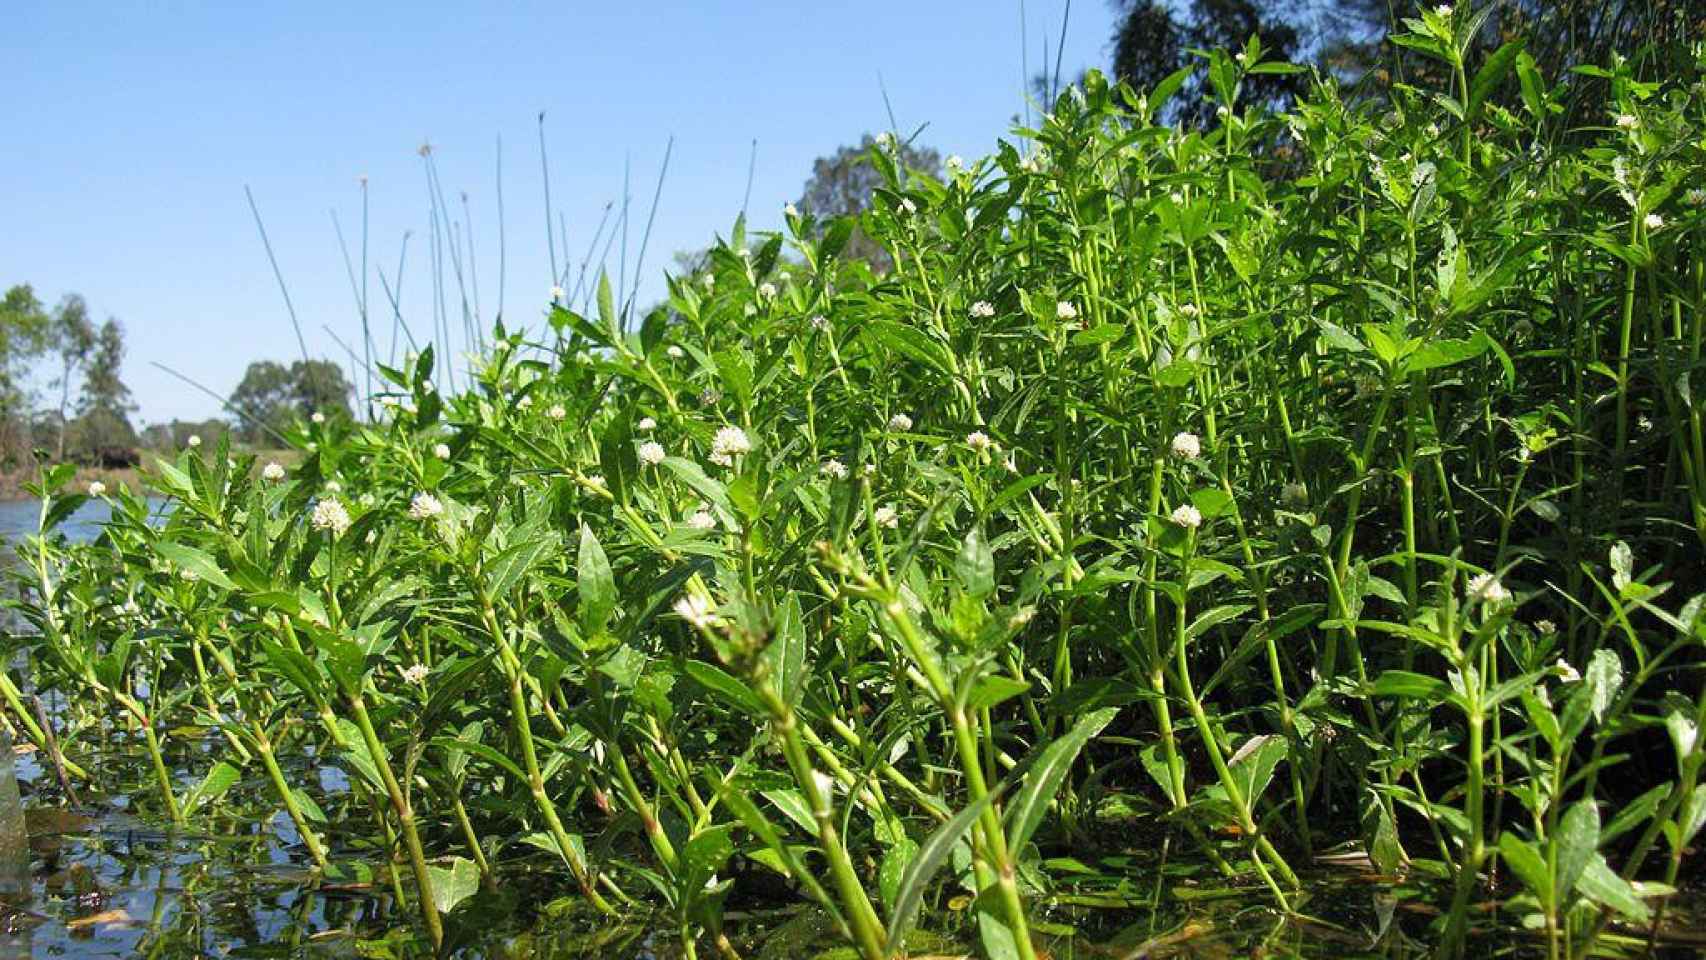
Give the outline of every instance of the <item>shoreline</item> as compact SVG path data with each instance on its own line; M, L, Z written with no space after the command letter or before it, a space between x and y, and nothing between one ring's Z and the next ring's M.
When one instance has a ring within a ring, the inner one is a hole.
M88 484L99 481L115 492L120 486L138 494L148 494L152 489L143 479L143 465L133 467L111 468L79 466L66 487L70 491L87 493ZM0 502L30 502L36 499L25 488L25 484L36 482L40 479L39 467L0 472ZM293 467L302 459L302 452L294 449L263 449L248 451L233 451L233 456L240 456L242 452L255 454L255 469L265 462L276 461L289 468ZM150 451L142 453L145 465L163 457L160 453Z

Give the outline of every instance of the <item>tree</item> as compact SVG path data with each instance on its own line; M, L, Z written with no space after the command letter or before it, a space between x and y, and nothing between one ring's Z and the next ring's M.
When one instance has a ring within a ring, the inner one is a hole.
M63 460L65 455L72 377L88 361L97 341L97 332L90 320L86 303L80 295L73 293L65 296L54 310L49 329L49 336L60 361L60 371L56 381L60 391L60 395L55 422L57 436L56 459Z
M1293 61L1301 55L1299 30L1289 19L1291 3L1254 0L1192 0L1186 20L1176 20L1169 6L1159 0L1113 0L1116 13L1113 66L1115 76L1144 92L1196 58L1188 51L1222 49L1241 51L1252 36L1259 40L1265 60ZM1307 88L1308 78L1302 74L1251 74L1243 77L1241 97L1246 105L1259 105L1275 110L1283 109ZM1212 123L1216 105L1208 101L1206 80L1200 73L1193 76L1169 105L1169 116L1190 126L1205 127Z
M858 146L842 146L832 155L820 157L814 162L812 174L804 186L798 207L822 224L833 218L847 216L856 217L869 208L876 189L882 185L882 176L870 162L870 153L877 140L866 133ZM902 141L897 147L899 166L935 180L941 178L941 158L936 150ZM856 228L843 251L843 257L865 260L879 273L888 271L893 264L885 249Z
M29 398L24 386L30 362L38 356L46 345L50 316L30 285L20 284L9 288L0 300L0 457L8 467L29 459L31 443L27 418Z
M87 363L79 403L79 418L73 429L77 457L87 461L107 461L115 458L115 451L126 451L135 446L136 436L128 415L136 409L130 390L120 377L124 352L123 329L116 319L109 318L96 333L93 351Z
M327 360L296 361L288 367L276 362L263 360L251 363L229 399L230 406L241 413L235 428L242 439L250 443L261 443L270 431L282 433L296 418L310 416L315 412L348 417L354 387L348 383L340 366Z

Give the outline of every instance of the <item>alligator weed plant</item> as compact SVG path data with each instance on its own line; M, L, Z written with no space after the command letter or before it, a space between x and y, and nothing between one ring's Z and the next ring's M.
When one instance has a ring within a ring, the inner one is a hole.
M164 510L119 490L101 537L71 544L59 525L88 498L58 469L43 476L41 529L17 549L20 670L0 681L8 721L82 780L102 782L94 751L116 740L148 751L155 782L129 786L137 806L190 825L243 776L269 786L306 862L329 878L372 866L430 944L452 950L465 906L518 868L553 876L589 916L646 917L678 938L682 955L743 953L725 905L799 896L863 960L904 956L946 935L999 960L1050 955L1106 872L1085 864L1156 845L1246 888L1281 924L1312 913L1311 878L1354 851L1367 872L1433 902L1379 929L1452 955L1501 947L1560 959L1668 937L1706 809L1701 593L1706 522L1706 429L1694 389L1706 320L1706 108L1698 62L1663 83L1640 79L1629 61L1544 78L1515 41L1470 75L1462 58L1484 15L1440 6L1411 21L1401 42L1445 64L1446 85L1348 103L1329 81L1283 116L1240 108L1246 76L1295 70L1246 50L1206 54L1198 67L1219 121L1190 131L1160 121L1189 71L1142 92L1090 76L1017 140L937 181L900 167L892 135L871 148L883 185L858 223L789 210L778 234L735 225L697 273L670 278L668 301L641 317L619 309L606 279L585 316L555 301L533 335L499 324L455 391L431 349L379 369L387 384L376 422L304 421L294 469L194 446L152 469ZM883 274L841 255L854 228L885 246L894 266ZM24 701L27 688L62 692L70 705L46 731ZM1565 100L1599 97L1604 123L1567 128ZM349 789L328 791L316 770L341 769Z

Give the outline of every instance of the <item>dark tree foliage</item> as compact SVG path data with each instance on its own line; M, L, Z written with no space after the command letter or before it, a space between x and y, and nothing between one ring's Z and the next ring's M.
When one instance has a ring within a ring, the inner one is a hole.
M870 163L869 154L877 140L867 133L857 146L842 146L832 155L820 157L814 162L812 175L805 184L798 206L802 212L811 216L821 223L835 217L859 215L869 208L876 188L883 184L881 175ZM903 141L898 146L899 163L902 167L937 180L941 177L941 158L937 150ZM887 271L893 264L885 250L859 230L855 230L843 252L844 257L863 260L879 273Z
M239 418L236 428L240 437L250 443L262 443L269 429L281 433L297 418L310 416L316 412L347 417L350 412L350 398L354 388L346 379L342 368L330 360L294 361L289 367L273 361L258 361L250 364L244 376L229 398L230 405L247 416Z
M1114 75L1145 92L1182 67L1197 60L1191 50L1243 50L1251 36L1259 40L1265 60L1295 61L1301 51L1300 29L1287 17L1296 15L1291 3L1262 3L1257 0L1192 0L1184 19L1176 18L1170 5L1156 0L1114 0L1116 23L1112 40ZM1245 105L1260 105L1281 110L1307 89L1308 78L1301 74L1247 75L1241 93ZM1195 74L1170 106L1173 118L1192 126L1206 126L1213 122L1214 105L1205 98L1206 80Z

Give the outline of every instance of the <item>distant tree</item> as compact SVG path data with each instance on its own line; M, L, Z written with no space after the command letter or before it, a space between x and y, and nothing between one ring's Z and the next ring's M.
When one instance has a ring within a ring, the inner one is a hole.
M97 331L90 320L86 303L80 295L73 293L65 296L55 308L50 323L48 335L60 362L60 371L55 381L60 393L56 415L53 419L56 437L56 459L62 460L65 455L73 376L89 361L98 339Z
M236 420L235 428L242 439L252 444L264 442L269 430L281 433L298 417L306 417L317 411L331 415L349 416L352 388L339 365L326 360L296 361L288 367L276 362L263 360L251 363L229 399L230 406L244 414Z
M117 320L109 318L96 333L94 347L86 365L79 404L79 418L71 428L77 458L87 461L103 461L111 459L110 451L127 450L135 446L136 436L128 415L136 409L129 387L122 381L121 370L125 350L122 328Z
M30 365L47 345L51 316L28 284L18 284L8 289L0 300L0 459L9 467L29 460L32 443L28 421L29 395L25 387Z
M1225 49L1240 52L1251 37L1259 38L1265 60L1292 61L1301 55L1300 31L1288 17L1294 15L1294 3L1253 0L1191 0L1185 19L1176 19L1169 5L1158 0L1113 0L1117 20L1112 41L1114 74L1144 92L1192 60L1191 50ZM1308 78L1302 74L1255 74L1244 77L1241 96L1246 104L1282 109L1307 89ZM1206 78L1195 74L1170 105L1169 117L1200 128L1212 124L1215 106L1207 100Z
M870 163L869 156L876 138L866 133L858 146L842 146L834 154L817 158L798 202L799 209L823 222L835 217L858 216L870 207L876 188L882 185L881 175ZM898 148L900 164L908 170L935 179L941 178L941 158L937 150L902 142ZM843 252L844 257L866 260L877 272L885 272L893 266L884 248L859 230L855 230Z

